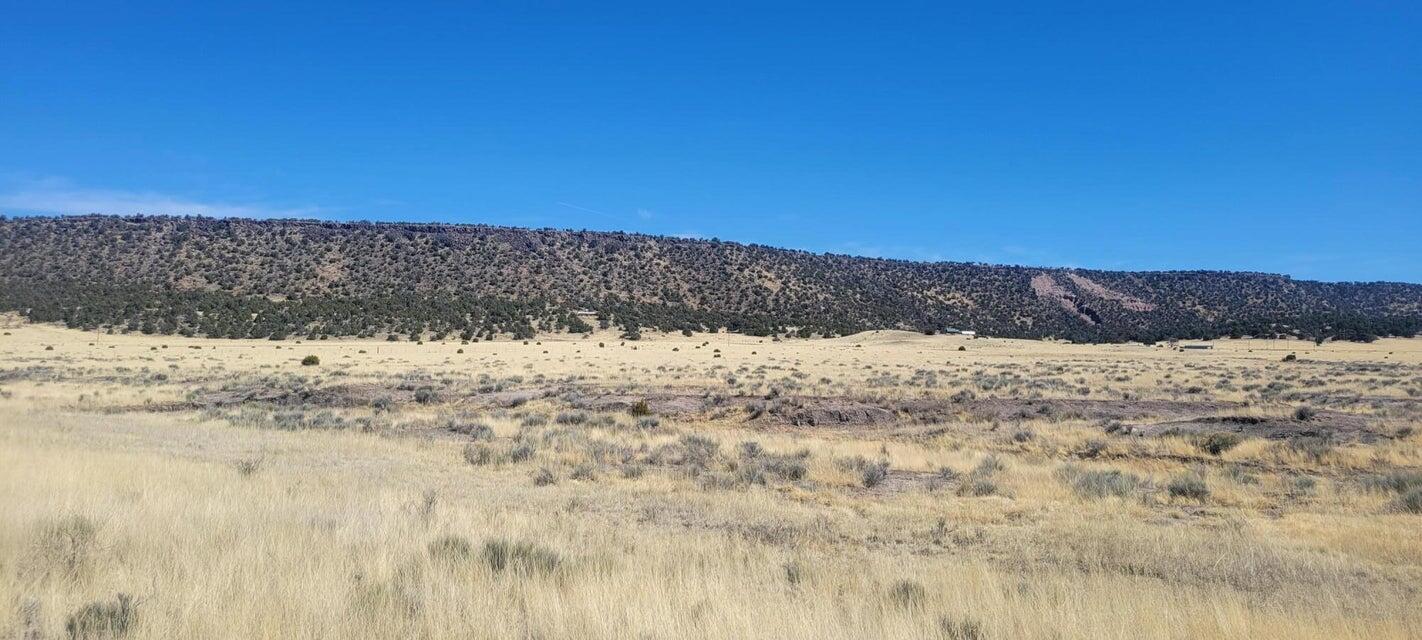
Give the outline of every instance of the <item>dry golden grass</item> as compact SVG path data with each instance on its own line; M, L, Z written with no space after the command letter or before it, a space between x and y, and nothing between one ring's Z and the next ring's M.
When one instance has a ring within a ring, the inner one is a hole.
M1288 379L1291 392L1407 399L1422 383L1422 342L1396 340L1356 346L1223 340L1214 352L1185 353L1145 346L1089 346L880 333L833 340L776 342L740 336L664 336L625 345L610 335L462 345L340 341L305 344L82 334L52 327L14 324L0 344L0 637L62 637L85 606L132 597L127 629L131 638L565 638L1410 638L1422 636L1422 516L1396 510L1397 496L1372 484L1378 474L1422 471L1422 441L1417 433L1312 452L1254 438L1213 457L1185 437L1143 438L1104 433L1098 421L1061 415L944 423L933 429L767 427L736 413L640 425L628 414L587 412L582 424L558 424L567 404L551 397L508 408L477 407L452 397L380 408L242 405L202 411L182 403L232 384L292 385L389 384L414 379L522 388L553 384L612 390L691 389L710 394L941 398L969 389L981 396L1091 397L1104 399L1193 397L1246 402L1235 414L1285 416L1297 402L1242 387ZM751 441L772 456L807 451L801 480L738 481L750 463L738 450ZM685 453L687 438L712 440L719 451L704 467L657 457L657 451ZM1416 412L1360 405L1348 408L1394 431L1412 425ZM1201 473L1210 493L1202 499L1170 495L1171 482ZM480 442L442 429L448 420L489 426L494 438ZM867 489L855 458L891 465L885 481ZM481 466L465 462L465 446L485 446L503 458ZM285 430L293 424L340 418L347 428ZM1109 488L1100 499L1081 494L1069 478ZM1115 496L1107 479L1128 473L1133 484ZM506 458L523 441L534 451L526 461ZM1298 351L1302 366L1282 367L1280 357ZM298 364L307 353L320 356L319 367ZM1398 363L1383 371L1348 366Z

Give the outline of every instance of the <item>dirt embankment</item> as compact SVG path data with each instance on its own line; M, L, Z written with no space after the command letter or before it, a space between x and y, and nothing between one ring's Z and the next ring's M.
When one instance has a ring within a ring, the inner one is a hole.
M259 383L229 384L220 389L195 392L185 401L163 405L149 404L132 410L167 411L217 408L254 404L284 407L340 408L383 407L410 404L447 404L463 409L513 408L535 400L547 399L570 408L602 412L629 412L644 405L649 414L684 419L730 419L757 428L913 429L927 424L1006 423L1034 420L1115 423L1122 433L1151 437L1222 431L1270 439L1326 437L1342 440L1373 441L1382 433L1366 416L1321 408L1307 419L1228 415L1242 408L1241 403L1204 400L1154 400L971 398L866 400L847 397L793 396L730 396L703 390L619 391L563 385L505 389L463 388L431 381L427 384L344 383L325 386L285 386Z
M766 400L753 398L745 402L752 422L798 426L873 426L894 423L916 423L1017 421L1037 419L1056 420L1138 420L1150 418L1173 419L1207 414L1239 407L1237 403L1205 401L1168 401L1150 400L1138 401L1071 399L1016 399L1010 398L903 400L867 402L843 398L807 397L798 396Z
M1275 440L1288 440L1304 438L1318 438L1342 441L1374 442L1383 436L1364 416L1331 411L1320 411L1306 419L1282 417L1238 416L1210 416L1129 426L1124 429L1127 433L1144 436L1156 436L1187 435L1217 432L1227 432L1253 437Z

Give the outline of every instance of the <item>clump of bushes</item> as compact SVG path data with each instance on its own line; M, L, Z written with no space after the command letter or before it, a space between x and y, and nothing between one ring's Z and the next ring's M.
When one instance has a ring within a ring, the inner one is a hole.
M575 467L570 474L570 479L577 480L590 481L596 479L596 466L589 462L582 462Z
M807 450L802 450L792 454L775 454L767 452L756 442L748 441L740 444L736 470L737 476L743 483L765 485L769 479L785 481L796 481L804 479L808 473L806 463L811 453Z
M939 618L939 629L945 640L983 640L986 636L979 622L967 619L957 620L945 616Z
M889 460L870 461L862 455L848 458L843 458L837 461L837 465L843 470L858 473L860 477L860 484L865 488L872 488L879 485L887 478L890 467Z
M729 477L720 479L709 479L702 478L720 458L720 443L708 437L694 434L687 434L680 437L677 441L663 444L647 452L642 461L652 466L679 468L681 472L688 476L703 479L702 486L729 488L734 484Z
M1410 490L1398 497L1394 502L1392 506L1394 510L1415 515L1422 514L1422 487L1418 487Z
M1245 467L1241 465L1236 464L1225 467L1224 472L1226 476L1236 483L1243 485L1253 485L1258 483L1258 478Z
M1334 450L1334 443L1332 439L1326 436L1309 436L1291 439L1283 446L1296 453L1304 455L1314 462L1320 462Z
M476 441L488 441L493 439L495 435L494 431L490 426L480 423L466 423L452 420L448 423L447 430L454 433L466 436Z
M487 541L482 550L481 556L490 569L496 573L508 572L518 574L550 574L562 566L563 560L556 552L528 542L511 542L500 539Z
M259 428L290 431L313 430L336 430L353 429L365 432L373 431L378 428L377 422L371 418L365 417L350 419L328 410L309 412L302 409L267 412L255 407L246 407L236 414L213 414L214 417L221 417L237 424Z
M1239 434L1228 432L1212 432L1196 436L1195 444L1198 449L1213 456L1218 456L1232 449L1241 443L1244 439Z
M1167 493L1172 498L1180 498L1201 501L1206 500L1210 494L1207 484L1203 476L1197 473L1185 473L1173 477L1166 486Z
M867 466L862 470L861 477L861 484L866 488L871 488L880 484L887 478L889 469L889 462L886 460L881 460Z
M1081 449L1077 451L1077 456L1084 459L1092 459L1097 457L1104 453L1108 447L1108 443L1100 439L1089 439L1083 444Z
M83 515L72 515L48 522L42 525L36 535L34 546L29 555L43 573L59 576L68 580L76 580L87 574L99 549L99 525Z
M536 452L535 446L530 441L522 441L515 444L509 451L507 457L510 462L519 463L526 461L532 458Z
M783 564L782 567L786 582L792 586L797 586L803 582L806 578L807 570L804 564L797 560L792 560Z
M71 640L110 638L118 638L126 635L137 619L137 604L129 594L119 593L113 602L93 602L84 606L69 616L64 627Z
M1415 489L1422 489L1422 471L1411 471L1397 470L1387 473L1370 476L1364 479L1363 483L1366 488L1375 491L1403 494Z
M454 564L464 563L477 558L496 574L507 573L519 575L548 574L555 572L565 564L559 553L529 542L513 542L502 539L490 539L476 552L474 547L466 538L456 535L446 535L432 541L427 547L427 552L432 560Z
M249 457L237 460L234 464L235 470L243 477L249 477L256 474L261 468L264 461L262 457Z
M463 450L463 456L466 462L474 466L482 466L492 464L498 462L500 456L491 446L483 444L467 444Z
M320 364L320 360L318 356L314 355L306 355L301 361L301 366L315 366Z
M587 413L579 411L560 412L555 418L555 422L560 425L568 426L581 425L588 421L589 417Z
M546 486L558 483L558 475L547 467L541 467L533 474L533 481L536 486Z
M957 492L963 496L980 497L992 495L998 493L999 488L996 482L996 475L1006 467L998 456L994 454L989 454L982 459L975 468L963 477Z
M474 466L481 466L504 463L519 463L531 460L536 453L536 447L532 442L525 440L519 440L502 452L499 448L484 442L469 443L461 450L465 461Z
M681 464L692 467L705 469L714 461L719 452L720 443L708 437L696 435L683 435L678 442L682 449Z
M1384 474L1375 475L1367 478L1362 482L1365 488L1374 491L1397 494L1391 505L1391 509L1398 512L1414 514L1422 514L1422 472L1397 470Z
M908 580L900 580L891 585L887 593L888 599L898 606L909 609L914 609L922 607L926 596L926 592L923 586L916 582Z
M447 535L433 541L428 545L427 550L432 559L450 562L459 562L466 561L474 555L474 549L470 542L463 537L452 535Z
M1127 498L1134 494L1143 483L1138 476L1114 469L1104 470L1088 470L1069 463L1057 469L1055 476L1077 495L1087 499L1099 499L1110 497Z

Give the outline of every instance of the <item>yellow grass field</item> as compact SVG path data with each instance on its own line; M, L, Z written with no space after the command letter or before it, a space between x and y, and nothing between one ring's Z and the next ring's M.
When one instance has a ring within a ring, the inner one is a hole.
M235 341L86 333L5 318L0 332L0 638L874 638L1015 639L1262 638L1347 640L1422 637L1422 340L1382 340L1369 344L1221 339L1207 352L1142 345L1088 345L875 332L828 340L776 340L735 335L545 336L527 342Z

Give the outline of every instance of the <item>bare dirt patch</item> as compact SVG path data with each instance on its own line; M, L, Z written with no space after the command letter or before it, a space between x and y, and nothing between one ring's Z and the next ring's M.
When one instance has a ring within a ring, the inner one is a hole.
M747 405L751 420L802 427L843 426L869 426L890 424L900 419L897 413L883 407L847 399L833 398L792 397L759 402L753 401Z
M949 401L921 401L904 403L899 408L919 421L945 421L955 419L966 419L972 421L1005 421L1039 419L1072 420L1137 420L1150 417L1175 418L1208 414L1239 407L1239 403L1214 401L1123 400L982 398L957 403Z
M1141 312L1154 310L1157 306L1124 293L1118 292L1078 274L1074 273L1067 273L1066 276L1081 289L1099 298L1120 303L1122 307L1128 310Z
M1130 433L1146 436L1164 436L1219 432L1236 433L1242 435L1273 440L1286 440L1311 437L1371 443L1381 438L1382 434L1371 426L1369 421L1362 416L1330 411L1323 411L1307 420L1278 417L1238 416L1224 416L1202 417L1126 427Z
M717 399L701 394L669 392L657 392L642 394L610 393L588 395L578 392L571 392L562 396L574 408L597 411L628 411L640 403L645 403L651 414L681 417L699 415L708 411L720 404Z
M1098 319L1089 313L1089 309L1085 309L1079 303L1076 295L1069 291L1048 274L1042 273L1032 278L1031 287L1039 299L1054 301L1064 310L1085 322L1094 325L1099 323Z

